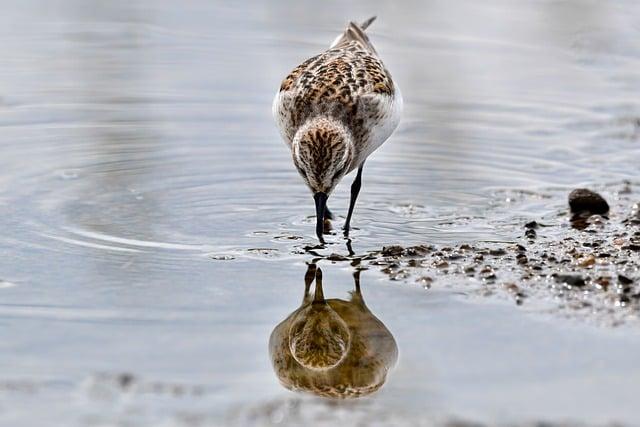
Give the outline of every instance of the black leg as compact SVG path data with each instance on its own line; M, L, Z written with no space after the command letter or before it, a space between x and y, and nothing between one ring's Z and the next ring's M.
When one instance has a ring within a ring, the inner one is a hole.
M351 192L350 203L347 217L345 223L344 228L344 232L347 237L349 232L350 227L350 223L353 212L358 195L361 188L361 179L364 162L358 169L357 175L351 187Z

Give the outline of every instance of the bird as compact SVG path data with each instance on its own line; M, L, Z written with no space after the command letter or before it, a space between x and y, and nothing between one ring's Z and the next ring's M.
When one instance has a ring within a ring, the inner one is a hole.
M360 285L360 269L353 273L355 288L349 300L335 299L325 299L322 284L322 271L314 264L309 264L305 277L305 290L301 306L274 328L269 341L270 356L274 370L282 385L289 389L307 392L324 397L348 399L365 396L377 391L386 381L388 372L395 366L398 356L398 347L392 334L365 304ZM315 291L312 295L309 288L315 279Z
M349 209L343 228L345 236L349 234L351 218L362 184L362 174L365 160L389 138L399 124L403 107L402 94L364 31L376 20L375 16L358 25L351 21L345 29L325 51L306 60L292 70L283 80L273 102L272 111L281 135L291 151L294 166L313 195L316 213L316 234L321 244L324 244L324 221L334 219L327 205L328 197L344 176L357 169L357 174L351 186Z

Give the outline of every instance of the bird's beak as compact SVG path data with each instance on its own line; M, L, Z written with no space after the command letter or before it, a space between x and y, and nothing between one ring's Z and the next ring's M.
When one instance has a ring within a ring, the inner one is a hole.
M314 298L313 303L316 304L326 304L326 303L323 292L322 283L322 272L320 268L317 268L316 271L315 280L316 278L316 284Z
M324 222L325 210L328 197L326 193L320 192L316 192L314 196L316 211L316 233L318 237L321 244L324 244L323 234L324 228Z

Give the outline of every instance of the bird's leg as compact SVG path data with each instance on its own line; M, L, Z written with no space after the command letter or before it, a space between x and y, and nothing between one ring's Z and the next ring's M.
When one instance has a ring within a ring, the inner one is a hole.
M358 268L354 271L353 275L355 287L354 291L350 292L351 296L351 301L356 302L361 305L364 306L364 300L361 291L360 280L360 276L361 270L362 269Z
M344 229L345 236L349 236L348 235L350 228L350 222L358 195L361 188L361 179L364 162L358 167L357 175L351 187L351 192L350 203L347 217L345 222Z
M354 256L355 254L355 253L352 247L352 243L351 239L347 239L346 244L347 249L349 256Z

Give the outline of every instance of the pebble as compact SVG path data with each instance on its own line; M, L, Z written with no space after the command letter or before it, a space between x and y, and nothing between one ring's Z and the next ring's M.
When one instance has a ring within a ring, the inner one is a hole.
M591 267L596 264L596 259L593 255L589 255L578 262L579 267L587 268Z
M382 255L385 256L399 256L403 255L405 251L403 247L398 245L391 245L393 246L389 246L383 247L382 251Z
M569 205L572 213L577 214L587 213L592 214L606 214L609 210L609 206L605 199L599 194L588 189L581 188L573 190L569 195Z
M633 283L633 280L621 274L619 274L618 277L618 281L623 285L628 285Z
M564 283L573 287L584 287L586 284L584 279L581 275L565 274L556 274L554 277L555 281L559 283Z

